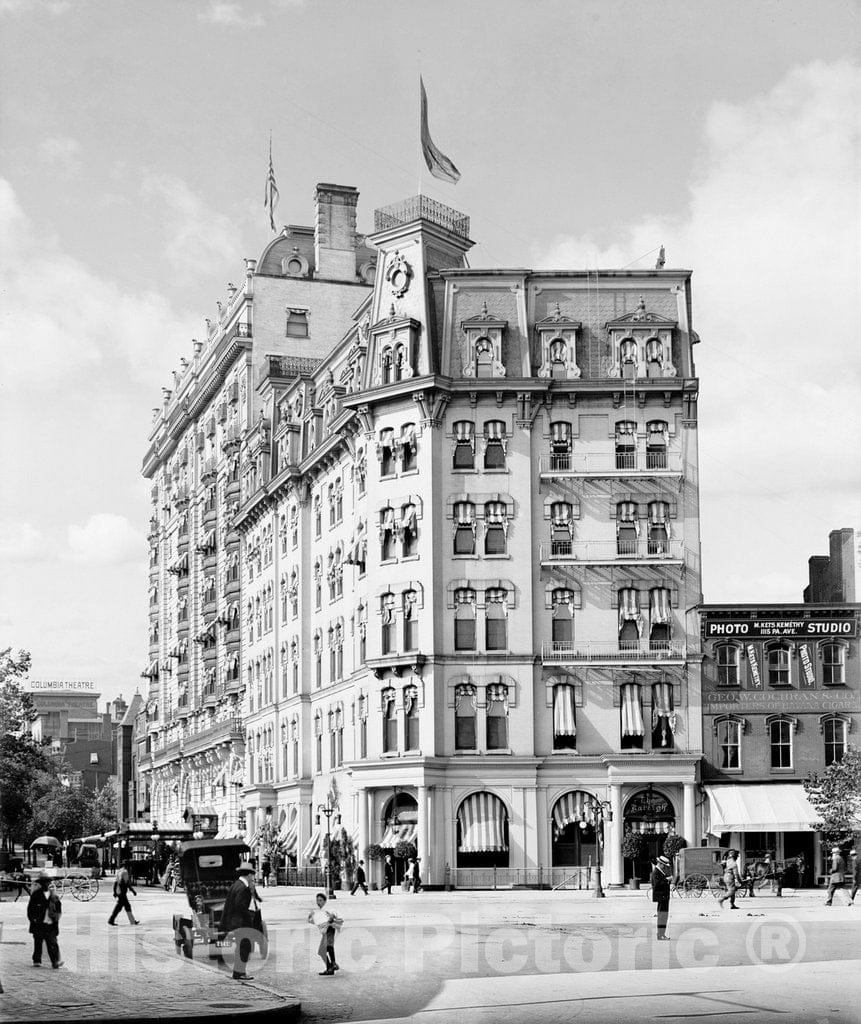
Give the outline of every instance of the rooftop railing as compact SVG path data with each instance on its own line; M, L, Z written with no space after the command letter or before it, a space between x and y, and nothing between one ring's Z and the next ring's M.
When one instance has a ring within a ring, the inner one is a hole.
M420 219L424 219L465 239L469 239L470 219L466 215L424 195L418 195L376 210L374 216L374 225L377 232L391 229Z

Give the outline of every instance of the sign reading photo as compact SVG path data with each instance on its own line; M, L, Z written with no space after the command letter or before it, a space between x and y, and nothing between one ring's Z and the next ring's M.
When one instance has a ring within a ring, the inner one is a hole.
M707 620L704 626L705 639L741 638L746 639L756 639L780 637L797 638L854 638L857 634L857 624L854 617L844 619L835 617L824 620L785 619Z

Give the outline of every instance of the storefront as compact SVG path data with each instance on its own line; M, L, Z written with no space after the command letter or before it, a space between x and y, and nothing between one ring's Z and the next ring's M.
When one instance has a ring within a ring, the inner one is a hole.
M637 856L625 856L624 861L624 879L627 883L632 877L644 881L648 879L654 862L663 851L663 845L668 835L675 832L676 820L673 805L665 795L655 790L650 786L636 792L625 803L623 823L625 836L631 835L636 837L632 845L639 845Z

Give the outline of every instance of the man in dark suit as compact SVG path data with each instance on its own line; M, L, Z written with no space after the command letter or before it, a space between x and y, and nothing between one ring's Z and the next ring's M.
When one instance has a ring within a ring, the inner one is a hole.
M668 940L666 933L669 909L670 893L670 879L671 865L669 860L666 856L660 855L657 860L651 874L652 900L657 906L657 940Z
M360 860L356 869L355 882L351 890L351 895L355 895L360 887L364 892L368 896L368 890L366 882L366 876L364 868L364 861Z
M228 892L222 913L221 924L226 933L234 932L234 954L233 979L243 981L254 980L246 972L246 965L251 954L252 940L249 934L254 925L254 917L251 906L253 900L259 900L254 885L254 869L250 863L242 862L236 870L238 877Z
M43 942L47 947L52 968L56 969L63 966L58 945L59 922L62 911L61 901L54 890L51 878L44 872L39 875L36 887L32 891L28 904L27 913L30 924L29 930L33 937L34 944L32 960L34 966L41 966Z
M390 855L386 855L383 867L384 873L384 883L381 891L386 891L391 895L391 890L395 880L395 867Z

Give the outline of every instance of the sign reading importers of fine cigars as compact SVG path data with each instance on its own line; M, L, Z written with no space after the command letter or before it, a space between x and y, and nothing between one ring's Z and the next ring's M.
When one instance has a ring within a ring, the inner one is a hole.
M704 694L704 711L711 712L739 709L754 711L806 712L813 713L842 712L851 713L861 711L861 691L789 691L783 689L776 691L743 690L725 691L709 691Z

